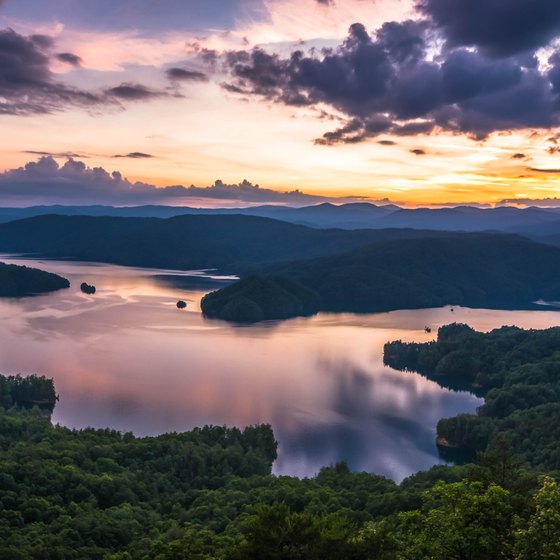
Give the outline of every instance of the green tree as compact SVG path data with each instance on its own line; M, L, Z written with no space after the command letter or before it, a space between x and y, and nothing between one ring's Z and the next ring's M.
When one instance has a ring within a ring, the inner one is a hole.
M511 558L512 524L512 515L508 492L499 486L492 484L486 490L480 482L461 482L449 484L438 483L425 495L425 507L423 511L406 512L399 515L399 536L402 560L472 560L489 559L498 560Z
M534 498L535 509L529 520L527 527L517 532L517 547L519 560L557 560L560 556L560 485L550 477L546 477Z
M350 541L356 529L346 520L338 516L314 516L305 512L292 512L285 503L278 503L271 505L258 505L255 516L248 521L247 526L248 530L246 538L230 556L231 560L336 560L344 558L350 560L356 558L354 544Z

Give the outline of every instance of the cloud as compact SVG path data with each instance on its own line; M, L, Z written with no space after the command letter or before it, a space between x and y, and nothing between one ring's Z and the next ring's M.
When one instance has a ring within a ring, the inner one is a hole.
M530 167L529 170L535 172L540 173L555 174L560 173L560 169L556 168L540 168Z
M55 158L88 158L89 156L83 154L79 154L70 151L66 152L54 152L42 151L30 150L26 150L21 153L25 153L33 155L45 156L49 156Z
M125 155L115 155L111 157L118 158L126 158L139 159L143 159L154 158L155 156L146 153L140 152L132 152Z
M380 140L379 139L378 144L385 146L393 146L397 144L395 141L389 140Z
M0 31L0 114L22 115L36 113L46 113L72 106L90 107L105 102L100 96L55 81L49 69L50 58L48 50L52 45L52 39L41 35L23 36L10 29Z
M113 96L119 99L129 101L145 101L168 95L166 94L149 88L141 84L135 83L123 83L118 86L106 90L106 92L109 96Z
M67 63L73 66L80 66L82 62L81 57L75 54L67 52L63 52L56 55L57 60Z
M316 0L316 2L324 6L330 6L334 5L334 0Z
M553 197L555 198L534 198L536 199L528 198L510 198L504 199L496 203L496 206L504 206L511 205L527 207L535 206L545 208L560 208L560 198Z
M522 153L516 153L512 155L511 158L517 160L522 160L527 158L526 154Z
M206 74L202 72L177 67L173 67L166 70L166 75L169 80L176 81L196 81L201 82L208 81L208 78Z
M536 128L550 128L560 124L560 55L552 56L549 70L539 67L536 57L529 54L496 58L479 50L462 47L441 48L439 32L425 20L384 23L373 37L361 23L352 24L346 39L337 48L306 52L295 49L288 57L259 48L225 53L224 66L229 76L224 85L225 90L245 96L255 96L280 104L302 107L332 107L345 117L340 127L325 134L315 142L319 144L356 143L383 133L403 136L425 134L438 130L465 133L480 140L497 131Z
M35 204L102 204L125 205L160 204L175 205L207 204L210 200L223 206L229 203L240 204L261 204L272 203L290 205L300 205L331 201L346 202L353 197L339 199L310 195L297 190L286 191L282 192L264 188L245 180L237 184L227 184L219 180L210 186L204 187L175 185L161 188L150 184L139 182L133 183L125 178L117 171L110 173L99 167L87 167L83 162L70 158L63 165L59 165L52 156L48 155L19 168L0 173L0 204L7 206L27 206Z
M462 46L477 46L489 54L496 56L508 56L530 50L534 50L547 44L552 39L560 34L560 2L554 0L417 0L416 4L421 13L429 17L443 33L451 47Z
M411 149L410 152L411 153L417 156L421 156L426 155L427 152L425 150L416 148L418 149Z
M77 88L56 80L50 69L51 61L56 60L76 66L80 65L82 58L72 53L66 52L53 55L54 39L45 35L37 35L24 36L10 29L0 30L0 114L22 115L52 113L75 107L90 109L97 108L122 107L122 102L131 101L149 101L169 94L157 91L136 83L125 83L103 91L93 92Z

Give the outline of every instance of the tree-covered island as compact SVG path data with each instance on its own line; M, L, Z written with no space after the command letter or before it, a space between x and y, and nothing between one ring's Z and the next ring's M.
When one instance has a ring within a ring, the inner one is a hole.
M22 297L50 292L69 287L70 284L68 280L58 275L34 268L29 267L3 263L0 262L0 297Z

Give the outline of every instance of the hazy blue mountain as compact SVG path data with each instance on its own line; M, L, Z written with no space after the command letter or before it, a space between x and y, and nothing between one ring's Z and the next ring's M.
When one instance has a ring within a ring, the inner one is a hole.
M125 217L157 217L166 218L184 214L197 213L197 209L186 207L178 207L151 205L132 207L117 207L100 205L82 206L73 206L53 205L51 206L35 206L24 208L0 208L0 223L1 223L38 216L50 215L54 214L72 216L102 216Z
M353 203L338 205L327 203L316 205L299 208L272 206L263 206L242 210L242 213L273 218L312 227L323 228L362 229L384 227L377 225L380 219L387 216L400 209L398 206L392 205L379 206L368 203Z
M213 209L161 206L116 207L106 206L38 206L26 208L0 208L0 223L37 216L53 214L77 216L144 217L168 218L183 215L243 215L264 217L316 228L367 229L405 228L447 231L497 231L527 233L535 236L560 234L560 210L533 207L522 209L511 207L501 207L485 209L468 206L433 209L429 208L403 209L393 205L380 206L369 203L358 202L339 205L328 203L298 208L273 205L267 205L244 208L219 208Z
M519 232L530 231L541 224L559 224L559 214L553 210L532 207L524 209L509 207L501 207L486 209L467 206L460 206L452 208L428 209L424 208L412 209L400 209L380 219L377 225L387 227L406 227L424 229L455 231L491 231Z

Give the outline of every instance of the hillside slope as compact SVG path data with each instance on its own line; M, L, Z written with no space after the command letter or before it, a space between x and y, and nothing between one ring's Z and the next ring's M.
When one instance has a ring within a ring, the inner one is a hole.
M492 308L532 308L537 299L560 300L560 249L536 243L519 236L492 234L447 234L446 236L392 241L364 248L344 254L266 268L259 277L246 278L224 289L207 295L202 302L202 309L206 316L231 320L242 320L243 310L250 305L253 317L261 319L278 319L321 311L356 312L382 312L391 310L436 307L448 304ZM274 302L279 299L286 302L281 312L277 311ZM234 310L240 310L237 319Z
M319 230L266 218L234 215L194 216L179 216L167 219L151 218L123 218L49 215L0 224L0 251L32 254L50 257L103 262L134 266L182 269L218 269L227 273L241 273L255 267L278 262L312 258L347 251L368 244L403 238L440 234L409 230L357 230L353 231L333 230Z
M66 279L58 275L37 269L24 266L19 266L10 264L0 263L0 297L21 297L49 292L69 287L70 285Z

